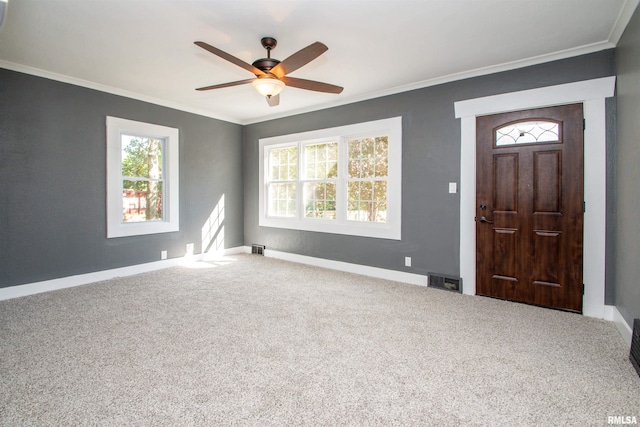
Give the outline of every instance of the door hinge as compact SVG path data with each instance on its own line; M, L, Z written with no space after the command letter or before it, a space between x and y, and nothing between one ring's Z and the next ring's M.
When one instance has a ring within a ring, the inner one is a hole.
M586 213L586 201L583 201L583 213Z
M582 295L586 294L585 293L585 286L583 282L582 287Z
M583 130L586 130L586 119L583 119Z

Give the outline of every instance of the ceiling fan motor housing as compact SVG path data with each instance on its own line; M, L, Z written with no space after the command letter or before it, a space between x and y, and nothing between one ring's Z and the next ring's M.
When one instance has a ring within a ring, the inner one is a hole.
M275 48L277 44L277 40L272 37L264 37L260 40L262 45L267 51L267 58L258 59L252 63L253 66L263 71L264 72L268 72L280 62L279 60L271 58L271 51Z
M270 58L264 58L256 60L252 64L253 66L265 72L269 72L275 66L280 63L280 61L276 59Z

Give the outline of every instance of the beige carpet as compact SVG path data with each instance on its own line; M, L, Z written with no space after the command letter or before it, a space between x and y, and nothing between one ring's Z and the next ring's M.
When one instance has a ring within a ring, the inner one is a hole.
M251 255L239 255L198 270L182 267L0 302L0 425L401 425L502 425L506 426L607 425L608 416L640 416L640 380L628 360L628 350L612 323L567 313L337 272Z

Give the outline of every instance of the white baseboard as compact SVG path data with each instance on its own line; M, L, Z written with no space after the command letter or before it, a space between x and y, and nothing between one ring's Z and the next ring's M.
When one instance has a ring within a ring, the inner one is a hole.
M606 313L605 314L605 319L613 322L627 345L631 346L632 333L632 329L621 314L618 309L614 306L605 306Z
M0 301L51 291L89 284L118 277L123 277L153 271L200 261L205 261L225 256L243 253L251 253L251 246L240 246L235 248L225 249L222 253L212 254L200 254L119 268L66 277L50 280L0 288ZM421 286L428 286L428 276L398 271L307 256L266 249L264 256L341 271ZM605 306L603 318L614 323L625 342L630 346L632 334L632 329L628 324L615 306Z
M199 254L179 258L175 258L119 268L88 273L26 284L0 288L0 301L51 291L67 288L84 285L119 277L129 276L142 273L159 270L179 265L183 265L187 262L202 260L208 254ZM239 247L227 249L218 256L231 255L245 252L244 247Z
M318 258L271 250L266 249L264 253L265 256L284 260L342 271L406 283L424 286L428 286L428 277L421 275L349 263ZM604 307L603 313L598 312L599 316L591 314L588 316L599 318L613 322L625 342L630 346L632 334L632 330L616 307L608 305ZM251 253L251 247L245 247L245 253Z
M284 260L336 270L389 280L423 286L428 286L428 276L380 268L356 264L313 257L277 251L267 249L263 252L265 256ZM249 254L252 248L247 247Z

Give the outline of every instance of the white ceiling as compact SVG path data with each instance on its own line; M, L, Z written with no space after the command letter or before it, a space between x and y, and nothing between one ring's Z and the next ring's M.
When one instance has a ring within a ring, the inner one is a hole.
M9 0L6 22L0 34L0 67L60 80L237 123L245 124L348 103L463 78L611 48L617 43L639 0L205 0ZM194 45L195 40L204 41L249 63L267 55L259 40L265 36L276 37L278 45L271 55L280 60L318 40L329 46L329 51L289 76L321 81L345 87L341 95L325 94L288 87L282 93L279 107L271 107L249 84L206 92L196 92L197 87L251 78L252 74Z

